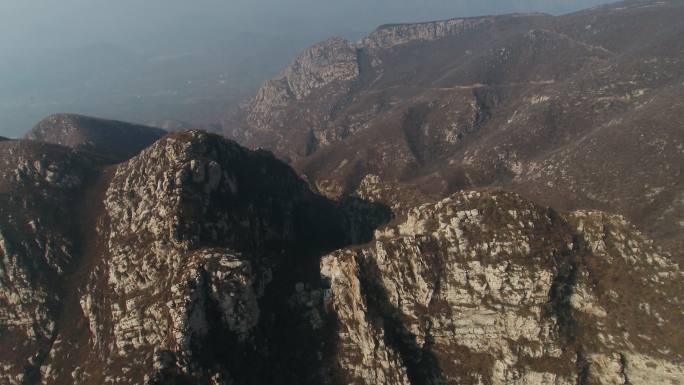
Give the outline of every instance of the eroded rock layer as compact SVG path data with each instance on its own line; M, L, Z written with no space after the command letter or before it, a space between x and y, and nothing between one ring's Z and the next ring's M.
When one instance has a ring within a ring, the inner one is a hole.
M34 383L40 376L40 369L53 345L57 334L57 323L60 307L64 294L60 288L59 282L68 272L78 253L76 234L77 223L70 220L82 187L92 173L93 159L65 148L54 145L20 141L5 141L0 144L0 363L0 382L11 384Z
M83 154L59 146L11 140L0 145L5 153L1 186L8 199L1 225L0 378L7 384L277 384L671 384L684 380L682 314L682 272L669 256L619 216L589 210L564 214L535 204L512 193L481 191L462 192L433 203L410 204L407 198L390 209L373 202L399 193L368 174L358 197L336 202L310 192L307 183L269 153L250 151L219 137L198 130L170 134L125 163L103 168ZM70 219L68 210L81 213Z
M466 192L411 210L402 222L378 231L374 242L366 248L338 251L322 259L321 269L331 286L325 305L339 320L337 360L344 383L437 384L664 384L681 382L684 377L682 362L684 334L671 328L682 321L681 272L678 266L621 218L597 212L575 212L564 216L526 201L513 194Z
M527 14L384 26L357 44L334 38L309 49L278 77L266 84L227 134L252 147L267 147L276 153L249 150L232 141L196 129L163 136L160 130L72 115L56 115L41 122L25 140L0 140L0 383L13 385L244 384L676 385L684 382L684 275L679 267L683 204L682 193L682 5L674 1L631 1L559 17ZM291 160L293 169L275 157Z

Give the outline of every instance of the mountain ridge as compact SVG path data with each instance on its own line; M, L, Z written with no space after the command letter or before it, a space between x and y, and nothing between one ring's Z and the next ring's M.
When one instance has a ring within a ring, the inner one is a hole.
M306 181L267 151L251 151L214 134L193 130L169 134L129 160L114 166L80 151L58 145L24 140L2 142L1 193L11 196L0 211L12 210L0 224L0 253L3 257L0 292L0 322L12 332L0 335L0 377L9 384L45 383L50 384L182 384L319 383L477 383L562 384L667 383L684 378L681 324L681 270L670 256L619 216L592 211L560 212L531 202L514 193L493 190L463 191L435 201L412 204L403 199L391 209L371 201L398 191L366 179L362 196L335 202L310 191ZM59 213L72 207L80 211L77 221ZM44 263L35 270L20 261L32 259ZM51 220L44 210L56 210Z
M225 117L223 136L195 129L172 132L70 114L49 117L24 139L0 141L0 381L12 385L129 385L354 384L667 385L684 383L683 272L680 267L684 201L681 168L684 164L682 43L684 3L631 1L562 16L534 15L449 20L419 25L401 25L364 47L336 38L310 47L276 78L266 83L248 106Z
M677 36L684 32L678 20L684 12L681 3L671 1L645 2L618 3L561 16L538 15L517 17L507 16L452 20L453 30L446 26L450 21L399 25L396 33L387 32L385 43L354 44L335 38L309 49L277 78L266 83L248 106L224 121L224 134L249 147L269 149L307 176L317 190L333 198L355 193L364 178L375 175L390 186L424 186L433 200L463 188L496 187L512 190L545 204L564 209L591 208L621 213L676 251L682 244L677 217L683 214L681 183L682 143L678 106L682 96L684 48ZM619 198L613 199L611 185L620 185ZM630 170L639 170L640 178L635 178ZM300 87L305 93L291 91Z

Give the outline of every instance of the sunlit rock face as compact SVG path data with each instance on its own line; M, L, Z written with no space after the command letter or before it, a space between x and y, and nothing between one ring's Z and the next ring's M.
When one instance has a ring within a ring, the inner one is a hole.
M52 286L36 286L29 276L14 274L10 282L47 309L34 316L14 301L15 293L7 291L7 323L23 329L28 351L39 349L29 344L45 343L30 373L7 353L6 377L10 383L82 384L183 383L271 383L280 378L290 382L302 377L315 384L329 377L321 362L325 343L320 335L332 327L318 307L323 292L318 265L320 256L340 247L372 239L372 230L389 219L389 209L354 198L336 203L311 192L304 180L269 153L250 151L220 137L199 130L170 134L128 161L113 167L107 166L96 181L84 187L94 206L86 219L71 220L80 230L64 235L66 242L79 243L75 257L64 261L71 271ZM65 179L67 174L53 179L69 192L78 189L83 179ZM13 249L3 239L3 254ZM30 167L42 184L42 173ZM46 160L46 170L59 170ZM3 268L15 269L11 259ZM76 158L77 153L59 148ZM31 257L18 250L20 258ZM17 179L13 170L7 177Z
M243 125L226 127L226 133L249 146L271 149L251 151L232 141L196 129L163 136L160 130L71 115L55 115L41 122L24 141L0 140L0 383L13 385L122 384L274 384L671 385L684 383L683 274L678 264L682 222L681 52L682 4L671 1L621 3L560 17L526 14L383 26L357 44L334 38L309 48L277 78L267 83L242 113Z
M56 145L19 141L3 141L0 145L0 360L0 382L10 384L32 383L40 374L40 368L51 348L57 334L57 324L60 302L63 296L59 289L58 281L65 275L77 255L77 249L74 239L75 224L67 219L75 207L74 201L91 171L92 159Z
M578 212L562 215L506 193L466 192L410 210L399 223L376 232L376 241L364 248L334 252L321 260L321 273L331 284L324 306L339 319L338 342L335 359L346 383L437 384L578 384L675 383L684 379L682 333L672 330L681 320L681 272L678 266L621 218L596 212Z
M620 216L594 211L557 212L509 192L467 190L436 201L368 174L353 197L336 202L311 192L306 181L269 153L250 151L231 141L198 130L171 134L122 164L107 167L78 152L61 147L25 141L3 142L2 190L15 205L1 206L7 214L0 225L2 262L0 321L3 327L0 374L7 384L270 384L283 383L326 384L670 384L683 380L684 333L677 328L682 322L682 273L672 258ZM374 202L396 199L392 208Z
M106 303L105 297L84 299L92 329L93 343L111 351L112 358L148 377L153 367L170 370L159 361L160 350L173 359L175 369L187 376L226 377L228 373L196 373L197 360L205 359L208 342L219 329L234 338L236 343L255 343L252 331L259 322L260 313L257 300L264 295L264 287L271 282L274 268L285 255L288 244L299 230L296 220L298 205L313 198L299 179L283 165L267 156L250 153L234 144L198 131L169 136L117 169L106 195L105 204L109 225L104 231L109 257L92 276L90 292L100 292L116 299L108 310L91 305ZM111 374L113 383L125 383L129 379L117 379ZM139 357L139 361L131 362L131 356Z

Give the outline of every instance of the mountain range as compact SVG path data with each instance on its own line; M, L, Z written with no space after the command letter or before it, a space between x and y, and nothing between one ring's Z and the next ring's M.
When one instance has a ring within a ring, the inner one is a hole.
M628 1L561 16L517 14L382 26L357 44L337 37L310 47L248 102L223 114L220 134L187 128L185 122L165 122L173 131L70 114L50 115L20 140L0 139L0 382L10 384L365 384L670 385L684 382L684 273L680 270L684 208L681 168L684 163L684 42L684 4L678 1Z
M434 198L469 188L495 187L518 192L538 202L561 209L594 208L623 214L655 237L680 249L684 212L683 178L684 146L682 130L684 87L682 3L678 2L625 2L558 17L540 14L511 15L449 20L431 23L383 26L357 44L335 38L311 47L277 78L268 82L248 106L226 118L224 134L248 146L270 149L307 177L319 192L334 198L355 192L371 178L385 185L402 185Z

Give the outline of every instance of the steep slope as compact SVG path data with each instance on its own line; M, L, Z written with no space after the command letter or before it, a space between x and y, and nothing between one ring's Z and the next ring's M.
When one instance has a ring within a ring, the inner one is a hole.
M83 153L60 146L32 141L3 141L2 191L0 318L0 382L11 384L374 384L669 384L684 380L684 336L678 327L682 322L682 273L672 259L620 217L589 210L564 214L536 205L512 193L476 191L459 193L437 202L406 208L403 202L393 214L382 204L370 203L396 191L381 189L368 177L363 184L363 200L351 197L337 203L314 193L291 168L265 151L251 151L218 136L195 130L170 134L125 163L104 167Z
M3 335L1 377L8 384L41 383L51 384L150 383L210 383L232 379L239 383L274 382L279 379L317 378L320 365L311 350L320 348L311 328L298 321L303 315L288 306L288 299L299 285L320 285L317 256L348 244L369 241L376 224L389 220L389 210L354 199L337 203L312 193L293 171L268 153L248 151L215 135L192 131L169 135L129 161L103 173L87 186L72 183L71 197L82 205L59 200L53 212L62 222L42 224L39 237L60 231L60 244L49 240L44 257L63 263L55 267L35 265L36 276L13 272L15 264L38 264L41 259L31 251L3 245L2 254L11 258L2 269L11 273L2 304L2 323L14 332ZM7 242L30 245L32 239L10 238L12 227L4 222L0 228ZM17 145L51 148L77 156L67 148L30 141L17 141ZM21 165L7 164L8 176L23 171L24 156L17 157ZM64 213L77 208L86 214L77 220ZM15 297L40 303L29 309ZM49 203L63 196L55 192L47 193ZM34 195L22 195L24 200L41 203ZM36 213L42 222L50 218L46 211ZM14 194L23 193L9 184L7 190ZM50 159L53 153L46 150L43 156Z
M56 323L60 310L60 301L65 297L59 282L69 271L78 255L78 245L76 241L77 224L73 219L72 214L77 206L81 189L92 176L94 163L91 158L57 145L26 141L5 141L0 144L0 260L0 343L0 382L9 384L34 383L40 378L39 369L54 343L57 331Z
M26 135L26 139L57 144L93 153L117 163L128 159L135 155L166 134L165 130L122 122L71 114L57 114L44 119L40 122Z
M318 190L333 198L356 193L367 177L403 192L394 195L441 197L466 188L498 185L560 209L592 208L621 213L655 237L680 250L684 211L681 166L684 162L683 67L684 48L682 44L684 5L676 1L630 1L558 17L538 14L512 15L383 26L356 45L336 38L312 47L278 78L266 83L246 110L225 122L225 133L247 146L269 148L306 176Z
M532 204L511 193L465 192L410 210L403 220L376 233L376 240L366 247L336 252L322 259L321 268L331 287L324 306L337 317L340 326L335 357L340 383L435 384L674 384L684 380L684 335L674 326L683 321L681 269L620 217L584 211L564 215Z
M268 147L276 153L249 150L230 140L197 129L163 135L155 129L70 115L58 115L41 122L26 140L0 140L0 383L13 385L122 384L369 384L668 385L684 383L684 274L680 269L684 200L681 172L684 163L682 42L684 3L672 1L630 1L559 17L540 14L509 15L383 26L356 45L337 38L310 48L280 76L264 86L250 105L227 120L226 133L253 147Z

